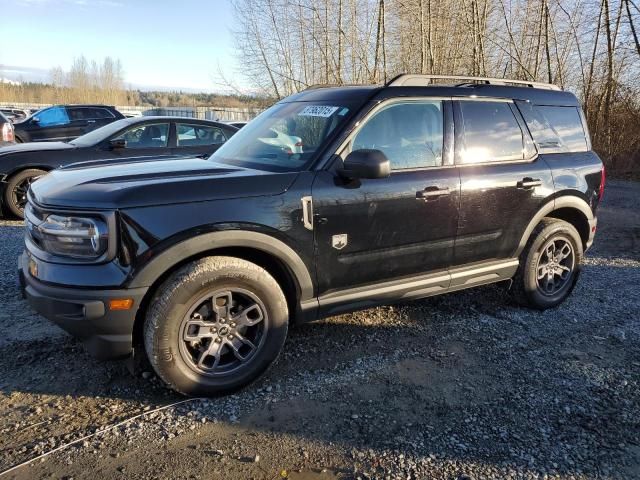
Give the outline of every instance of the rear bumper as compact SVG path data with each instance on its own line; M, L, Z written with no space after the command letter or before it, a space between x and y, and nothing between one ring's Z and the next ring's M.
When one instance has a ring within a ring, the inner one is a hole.
M128 357L132 351L132 336L135 317L140 304L148 288L126 289L81 289L50 286L34 278L29 271L29 259L25 252L19 259L18 264L19 287L33 310L59 326L73 336L79 339L93 356L100 359L113 359ZM133 298L133 307L128 310L109 310L109 300L116 298Z

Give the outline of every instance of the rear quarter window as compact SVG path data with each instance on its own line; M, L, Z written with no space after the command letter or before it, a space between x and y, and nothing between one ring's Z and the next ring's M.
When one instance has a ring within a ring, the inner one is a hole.
M534 140L541 153L552 153L583 152L589 150L586 132L583 125L579 109L572 106L558 106L526 105L519 102L518 106L530 130Z

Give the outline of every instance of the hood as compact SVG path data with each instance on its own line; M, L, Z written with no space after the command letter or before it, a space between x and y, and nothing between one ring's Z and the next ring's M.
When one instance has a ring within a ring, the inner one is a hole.
M71 150L77 148L73 145L62 142L31 142L29 143L18 143L3 147L0 148L0 156L7 154L31 152L36 151L48 151Z
M285 192L298 174L292 173L278 174L224 165L195 157L154 161L148 160L115 163L107 161L100 167L93 161L89 167L81 163L53 171L31 184L31 195L38 204L47 207L57 207L77 209L119 209L255 196L276 195Z

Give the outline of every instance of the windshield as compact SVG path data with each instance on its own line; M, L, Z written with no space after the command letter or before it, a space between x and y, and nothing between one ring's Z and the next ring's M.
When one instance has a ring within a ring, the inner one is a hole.
M345 122L354 107L350 104L341 104L334 102L293 102L277 104L265 111L240 130L209 158L214 161L250 168L278 172L301 171L311 164L327 138L334 129Z
M81 147L94 146L119 131L130 123L128 119L123 119L111 123L96 129L69 142L70 144Z

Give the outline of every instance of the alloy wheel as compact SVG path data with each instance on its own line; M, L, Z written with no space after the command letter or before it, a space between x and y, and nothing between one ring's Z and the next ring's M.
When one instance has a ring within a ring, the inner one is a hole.
M259 298L251 292L240 288L229 288L210 292L196 300L183 319L180 328L180 353L184 361L196 372L209 376L218 376L230 374L252 361L263 346L268 319L265 306Z
M574 249L570 241L564 237L555 237L545 244L541 251L536 268L537 278L537 285L540 292L548 296L553 296L566 287L569 283L574 271L575 261Z

